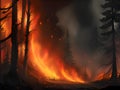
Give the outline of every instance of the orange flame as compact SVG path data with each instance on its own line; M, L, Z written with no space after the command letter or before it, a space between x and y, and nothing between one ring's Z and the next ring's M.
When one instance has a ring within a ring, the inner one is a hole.
M56 55L50 56L49 50L42 47L41 43L38 39L41 34L39 32L35 33L37 32L35 31L40 31L40 25L44 24L43 23L38 21L40 17L40 14L35 12L31 10L32 11L31 18L31 24L30 29L31 33L29 39L29 54L28 65L32 68L37 71L33 74L31 74L39 80L42 79L39 77L41 77L45 80L49 81L50 80L61 80L70 82L79 83L85 83L84 79L79 74L75 68L70 66L66 65L61 58L57 57ZM2 24L4 28L4 32L5 36L3 36L3 38L7 36L11 33L11 30L9 30L11 27L10 22L11 24L11 18L9 18L2 22ZM22 12L21 7L21 0L19 0L18 9L18 25L21 21L21 16ZM3 0L2 5L2 7L7 7L9 6L11 2L8 0ZM25 46L24 48L24 43L21 45L19 45L19 49L22 49L22 53L23 53L22 57L24 56L24 52ZM102 79L103 75L104 74L100 74L97 78L97 80L100 79ZM26 22L27 21L27 17L25 14L25 22ZM24 27L25 29L26 24L27 23L25 23ZM5 44L10 44L10 41L7 43ZM89 68L87 72L90 73ZM11 17L10 14L9 16ZM20 62L22 61L21 59ZM9 48L9 45L8 46Z
M31 67L35 69L36 71L37 69L37 77L39 80L39 75L43 74L41 75L45 78L44 79L48 80L52 79L57 80L62 80L66 81L75 82L84 83L84 80L81 78L73 67L70 67L64 64L62 60L60 60L60 58L53 56L52 57L49 55L49 51L46 49L45 51L44 47L43 49L40 43L42 42L38 42L36 37L37 35L41 35L40 34L36 34L34 31L34 30L38 30L39 32L39 26L37 25L40 25L38 21L38 20L40 16L40 14L37 14L33 11L31 15L31 19L32 23L31 21L30 31L33 31L29 41L29 47L30 51L31 55L29 53L29 57L28 66L30 62L32 64ZM4 36L6 36L12 31L8 29L12 26L8 23L11 23L11 17L9 21L5 20L5 23L3 25L6 35ZM21 1L19 1L18 8L18 23L17 21L18 25L21 21L21 13L22 15L21 6ZM11 2L9 2L8 0L2 3L4 5L1 7L9 7ZM22 49L22 53L24 54L24 42L23 44L19 46L19 50ZM25 23L24 27L25 29L27 18L27 17L25 14Z
M43 50L40 45L40 43L34 41L37 41L35 40L34 40L34 36L33 34L31 41L31 47L32 51L31 55L32 53L31 57L31 61L33 65L33 67L37 69L39 73L40 71L44 76L46 79L62 80L64 80L74 82L84 83L84 80L81 79L78 74L75 70L76 69L70 68L65 68L65 67L62 61L58 59L56 59L53 57L49 57L49 53L47 51L43 51Z

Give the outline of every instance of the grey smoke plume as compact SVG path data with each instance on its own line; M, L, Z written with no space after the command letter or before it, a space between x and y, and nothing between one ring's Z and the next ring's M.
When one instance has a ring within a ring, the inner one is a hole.
M99 20L102 16L101 14L102 10L100 6L104 1L105 0L77 0L73 3L70 4L72 5L67 6L61 10L57 12L57 16L59 20L58 24L63 30L67 30L69 31L70 41L70 45L74 61L77 67L80 67L78 68L82 69L83 73L86 73L89 80L94 80L94 76L95 78L97 74L98 74L101 68L100 68L101 66L110 62L104 54L104 49L101 48L101 46L99 46L98 35L99 37L99 27L101 24Z

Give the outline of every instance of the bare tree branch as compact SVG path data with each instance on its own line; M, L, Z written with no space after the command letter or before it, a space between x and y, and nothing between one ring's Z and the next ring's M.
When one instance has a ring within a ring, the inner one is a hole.
M20 0L14 0L14 1L9 7L5 8L0 8L0 10L4 11L2 12L4 13L8 12L17 2L18 1Z
M9 36L2 40L0 40L0 44L4 42L10 38L11 38L12 34L9 35Z
M8 15L5 16L1 18L0 17L0 21L5 20L3 19L7 18Z

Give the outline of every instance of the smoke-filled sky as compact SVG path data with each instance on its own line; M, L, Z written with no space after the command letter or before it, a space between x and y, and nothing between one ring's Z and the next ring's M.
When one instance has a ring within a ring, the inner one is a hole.
M87 67L92 73L93 74L89 77L93 77L99 72L99 70L102 65L110 63L111 60L107 54L105 57L105 49L101 46L99 38L100 37L99 34L101 30L98 28L101 26L101 22L98 20L103 17L102 16L101 14L103 11L100 6L100 5L104 3L104 0L34 0L33 5L34 3L35 11L41 14L41 16L40 23L41 21L43 25L41 26L43 38L43 45L47 45L48 42L51 42L51 45L49 47L52 51L57 52L55 51L66 52L63 49L64 43L63 45L64 40L64 36L67 29L69 34L69 39L70 49L72 53L73 59L72 61L69 60L68 62L74 62L77 67L79 68L83 68L85 70ZM86 73L90 73L88 72L86 71ZM94 72L97 71L98 71L98 72Z
M105 60L102 58L104 57L103 54L104 51L99 47L98 37L99 19L101 18L96 15L100 13L100 6L97 6L97 4L99 5L100 3L98 4L97 0L96 1L90 0L77 0L72 3L61 10L57 12L57 15L59 19L58 25L64 29L67 29L69 31L70 39L70 45L73 57L73 59L77 67L82 68L85 70L85 68L89 68L90 72L92 72L92 73L91 77L95 75L97 73L93 71L99 70L98 69L102 64L106 64L101 61L101 60ZM107 60L106 63L108 63ZM87 73L89 73L88 71Z

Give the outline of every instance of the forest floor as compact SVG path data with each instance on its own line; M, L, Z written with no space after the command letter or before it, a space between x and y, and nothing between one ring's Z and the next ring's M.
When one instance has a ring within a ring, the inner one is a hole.
M110 89L115 90L120 90L120 86L118 85L108 85L102 88L99 88L93 85L87 84L48 84L44 85L40 84L37 84L34 86L27 85L29 86L25 85L27 86L11 86L3 84L0 84L0 90L112 90Z
M26 80L21 80L24 76L20 78L20 84L18 85L12 86L8 84L4 83L1 82L4 79L0 78L0 89L1 90L109 90L111 89L116 90L120 90L120 78L119 78L116 80L102 80L89 83L83 84L77 83L73 83L62 81L57 81L53 80L40 82L35 82L38 81L34 78L29 78ZM4 67L0 69L4 69L3 70L2 72L4 73L8 72L8 68L5 68L9 66L3 65Z

